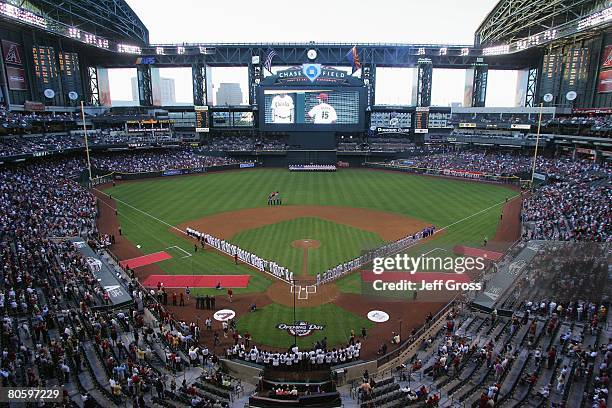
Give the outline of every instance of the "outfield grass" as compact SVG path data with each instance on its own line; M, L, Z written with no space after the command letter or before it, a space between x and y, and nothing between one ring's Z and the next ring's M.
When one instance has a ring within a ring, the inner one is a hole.
M485 236L491 238L494 234L504 200L516 193L505 186L370 170L344 169L335 173L296 173L281 169L256 169L187 177L155 179L123 184L106 189L118 202L118 211L123 233L132 243L141 245L142 253L151 253L175 245L193 253L193 245L169 231L169 227L160 221L173 225L221 212L257 207L265 207L268 192L277 190L281 192L284 205L325 205L377 209L416 218L441 227L454 224L430 244L433 248L441 245L450 246L457 244L479 245ZM237 274L250 273L253 277L250 288L236 293L262 291L270 284L270 280L244 266L235 266L231 260L211 251L199 252L192 257L183 258L177 257L157 264L168 274ZM321 231L322 237L329 236L336 244L333 255L326 255L314 260L322 265L340 258L351 245L335 234L338 224L328 223L329 231ZM264 240L248 237L260 250L277 252L273 259L292 258L291 238L286 236L284 245L275 249ZM355 291L354 276L341 283L341 290ZM454 223L489 207L490 209L466 221ZM306 238L291 231L290 237ZM299 223L291 223L294 228L302 228ZM159 220L154 219L142 212L150 214ZM142 210L137 211L125 203Z
M311 348L315 342L327 337L328 345L333 346L347 345L352 329L359 336L362 326L369 330L374 324L364 317L357 316L333 304L326 304L321 306L296 309L296 320L325 326L323 330L317 331L306 337L298 338L298 346L302 348ZM279 323L293 324L294 320L293 308L277 304L271 304L259 310L241 317L237 323L239 333L248 331L257 342L265 339L265 345L288 348L293 344L293 337L286 331L281 330L276 327Z
M241 247L268 259L273 259L280 264L285 266L296 274L302 274L304 250L300 248L295 248L290 245L293 241L303 239L313 239L319 241L321 247L308 249L308 274L314 275L347 260L360 255L363 250L382 245L385 241L377 234L352 227L317 218L303 217L248 230L238 234L231 240Z

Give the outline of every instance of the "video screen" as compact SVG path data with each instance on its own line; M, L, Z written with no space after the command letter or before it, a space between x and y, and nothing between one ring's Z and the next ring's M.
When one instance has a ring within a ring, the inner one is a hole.
M325 125L358 125L360 121L360 92L356 90L310 89L268 89L264 91L265 124L270 125Z

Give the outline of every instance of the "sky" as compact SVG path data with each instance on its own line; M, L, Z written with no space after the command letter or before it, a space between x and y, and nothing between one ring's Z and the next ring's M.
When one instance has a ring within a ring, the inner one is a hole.
M171 2L148 0L126 0L149 30L150 42L155 44L253 42L313 42L455 44L472 45L475 30L498 0L381 0L370 2L338 0L312 3L315 7L300 6L295 2L259 3L243 0L224 1L175 0ZM376 104L411 104L414 69L378 69L377 74ZM462 102L465 77L465 70L434 70L432 104L447 106L452 102ZM514 102L516 73L505 71L492 74L494 84L489 87L486 97L496 106L511 106ZM175 79L177 102L192 103L190 69L165 69L160 71L161 76ZM132 99L130 77L135 75L135 70L109 73L112 100ZM221 82L240 82L245 101L247 96L247 73L246 69L215 69L213 73L213 87L217 88Z

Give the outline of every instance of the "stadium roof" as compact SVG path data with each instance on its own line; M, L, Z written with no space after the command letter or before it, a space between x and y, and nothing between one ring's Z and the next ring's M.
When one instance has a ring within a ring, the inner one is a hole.
M25 2L17 2L19 7L24 7L23 3L30 3L32 11L37 10L50 18L65 24L114 40L131 40L141 45L148 44L149 40L148 30L136 14L124 0L29 0Z
M599 11L610 8L611 0L500 0L480 25L475 34L475 45L481 45L485 46L514 41L538 33L578 20Z

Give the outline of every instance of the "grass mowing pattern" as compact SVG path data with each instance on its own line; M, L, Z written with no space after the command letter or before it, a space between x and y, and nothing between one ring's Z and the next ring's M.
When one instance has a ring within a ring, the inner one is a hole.
M321 340L327 336L329 346L343 346L348 343L351 329L360 334L362 326L369 330L374 324L366 319L355 315L333 304L326 304L321 306L308 308L297 308L296 320L325 326L323 330L317 331L306 337L298 338L298 347L307 349L312 347L316 341ZM271 304L259 310L241 317L237 323L239 333L248 331L256 342L266 338L265 344L269 346L287 348L294 342L292 336L285 331L280 330L275 327L280 323L291 324L294 320L292 307L275 304Z
M318 273L349 259L359 256L362 250L382 245L384 241L377 234L349 226L311 217L302 217L241 232L232 238L232 241L241 247L268 259L273 259L281 265L285 266L297 276L302 274L303 258L303 249L291 247L291 243L296 240L305 239L313 239L320 242L320 248L312 248L308 250L308 274L314 276Z
M277 190L281 192L284 204L343 206L374 209L402 214L435 224L439 227L449 225L495 204L499 205L466 221L456 224L435 240L435 246L451 244L479 245L485 236L491 238L494 234L504 199L516 193L504 186L373 170L344 169L335 173L310 173L290 172L285 169L255 169L176 178L162 178L122 184L105 190L115 197L172 225L221 212L257 207L266 207L268 192ZM176 245L192 253L193 246L169 231L169 227L119 202L118 209L123 233L132 243L141 245L143 253L151 253ZM250 273L253 277L250 288L236 293L262 291L270 284L269 279L242 266L236 267L231 260L211 251L199 252L192 257L171 259L157 264L166 272L172 274L223 274ZM342 281L341 290L354 291L354 283ZM283 257L283 249L279 248L277 258Z

